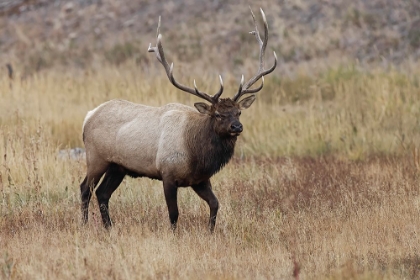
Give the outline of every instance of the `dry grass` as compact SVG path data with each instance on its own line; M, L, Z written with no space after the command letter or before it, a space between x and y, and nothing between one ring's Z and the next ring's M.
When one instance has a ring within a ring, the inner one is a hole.
M157 71L136 68L132 64L119 68L105 68L98 72L46 72L22 81L17 77L11 87L7 79L0 80L0 196L0 278L10 279L47 278L70 279L184 278L239 279L245 278L292 279L295 273L300 279L413 279L419 278L420 248L418 233L420 226L419 161L418 151L419 88L417 79L394 71L363 73L354 68L331 70L316 77L302 75L295 80L280 79L274 75L266 79L266 88L252 107L243 114L244 135L240 138L234 160L213 179L214 188L222 206L214 235L207 233L208 207L191 190L181 188L179 197L180 211L179 229L174 235L170 230L161 182L144 179L126 179L111 199L110 209L115 225L109 233L101 228L97 203L92 201L89 226L80 226L79 193L78 186L85 173L85 162L62 160L57 157L57 150L63 147L81 146L81 126L86 111L111 98L123 98L153 106L175 101L191 105L196 99L172 89L164 79L150 77ZM217 86L207 86L205 80L217 81L216 76L205 72L197 82L204 91L215 91ZM237 88L236 78L226 77L226 96ZM179 64L179 73L188 73ZM189 80L178 73L180 81ZM164 77L160 69L157 77Z

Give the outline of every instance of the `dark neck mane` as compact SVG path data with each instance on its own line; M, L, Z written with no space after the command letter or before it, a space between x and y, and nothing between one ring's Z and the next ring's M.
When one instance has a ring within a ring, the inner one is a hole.
M209 178L216 173L226 164L227 164L233 155L236 141L236 137L221 137L214 132L214 122L215 120L207 116L201 115L192 125L187 131L186 139L188 148L190 152L190 167L196 179L201 178L204 180Z

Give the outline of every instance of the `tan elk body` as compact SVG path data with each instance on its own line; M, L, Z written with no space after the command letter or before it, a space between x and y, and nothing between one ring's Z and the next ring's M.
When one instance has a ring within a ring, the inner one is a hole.
M108 208L109 199L126 175L134 177L145 177L162 180L171 223L174 230L178 219L177 188L191 186L194 191L207 202L210 208L209 230L213 231L218 209L218 201L213 193L210 178L224 166L232 157L237 137L242 131L242 125L239 121L240 111L247 108L255 101L255 93L263 88L263 76L269 74L275 69L277 60L276 55L274 64L269 70L264 70L263 58L268 38L268 28L264 14L261 9L264 23L265 34L264 41L260 37L254 17L255 31L250 32L255 35L260 45L260 65L257 74L244 85L243 77L238 91L233 98L222 99L223 83L220 76L220 90L213 96L200 92L195 85L193 89L178 83L173 76L173 63L170 67L165 58L159 32L160 20L158 30L157 47L149 47L149 52L155 52L157 58L165 68L168 78L174 86L208 101L211 105L202 102L194 104L195 108L175 103L168 104L161 107L154 107L138 104L123 100L112 100L104 103L88 113L83 124L83 138L86 150L87 174L81 185L82 209L83 221L88 222L88 206L93 190L105 173L104 177L96 192L103 222L105 227L111 226ZM261 78L261 85L254 89L249 88ZM251 95L238 101L245 94Z

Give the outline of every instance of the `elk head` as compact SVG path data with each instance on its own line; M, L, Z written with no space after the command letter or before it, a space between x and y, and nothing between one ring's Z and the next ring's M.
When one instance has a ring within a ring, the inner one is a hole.
M167 75L172 84L177 88L210 102L210 105L203 102L199 102L194 104L199 113L208 115L213 121L215 132L222 136L227 136L236 137L242 132L243 128L239 120L241 110L249 108L256 99L256 93L262 89L264 84L264 76L272 72L276 68L277 62L277 57L274 51L274 63L272 67L266 70L264 68L264 55L268 40L268 26L265 15L262 9L260 9L264 25L264 39L261 38L253 12L251 11L255 29L249 33L255 36L259 45L259 68L257 72L249 81L244 84L244 76L242 75L240 84L237 92L232 99L228 98L224 99L220 97L223 92L223 80L219 74L220 88L218 92L212 96L204 92L199 91L194 80L194 88L188 87L177 82L173 75L173 62L170 66L166 60L162 45L162 36L160 33L160 25L161 21L160 16L157 31L157 44L154 48L149 44L148 52L155 52L158 60L164 67ZM250 88L261 79L261 84L256 88ZM246 94L252 94L241 100L239 99Z

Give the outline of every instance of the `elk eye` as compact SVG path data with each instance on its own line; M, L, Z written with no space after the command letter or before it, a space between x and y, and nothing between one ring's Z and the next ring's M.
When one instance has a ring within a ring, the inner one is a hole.
M238 114L239 117L241 115L241 111L239 111Z
M215 116L216 118L220 119L223 117L218 113L216 111Z

